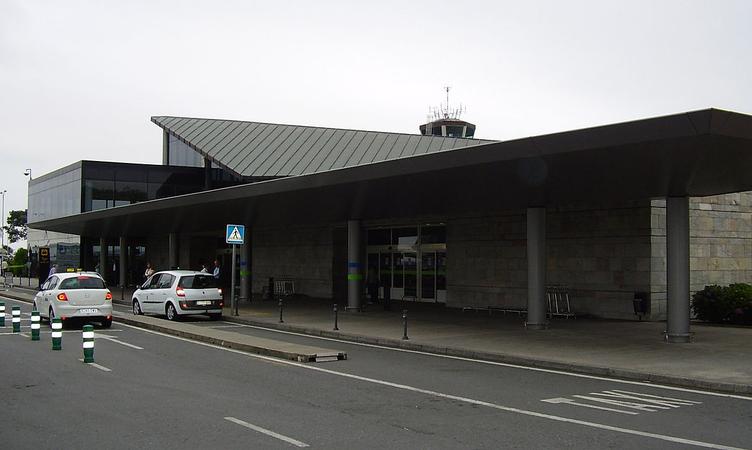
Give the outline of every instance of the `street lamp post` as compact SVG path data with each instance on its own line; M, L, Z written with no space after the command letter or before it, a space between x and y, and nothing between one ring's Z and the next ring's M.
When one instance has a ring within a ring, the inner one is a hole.
M28 286L31 287L31 259L30 244L28 234L26 239L27 243L27 264L26 262L27 270ZM32 171L30 167L24 170L24 175L29 177L29 184L32 180ZM29 216L30 210L29 212L28 195L29 194L28 187L27 183L27 207L26 211L27 219L27 224L29 220Z
M4 229L2 223L0 223L0 276L4 277L4 267L3 267L5 251L4 238L5 234ZM1 211L0 215L3 223L5 222L4 205L5 195L7 190L0 191L0 195L2 195L2 206L0 210Z

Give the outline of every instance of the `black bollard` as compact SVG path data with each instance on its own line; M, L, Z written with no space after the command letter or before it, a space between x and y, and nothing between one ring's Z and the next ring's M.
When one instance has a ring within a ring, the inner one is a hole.
M406 308L403 312L402 316L403 320L404 332L402 339L405 340L409 340L408 335L407 328L408 330L407 317L407 311Z
M284 322L283 317L283 301L281 297L280 296L278 306L279 304L279 323L283 323Z
M334 304L333 310L334 314L334 326L333 330L337 331L339 330L338 325L338 308L337 304Z
M125 286L123 286L125 285L121 286L121 300L125 300L124 291L125 290Z

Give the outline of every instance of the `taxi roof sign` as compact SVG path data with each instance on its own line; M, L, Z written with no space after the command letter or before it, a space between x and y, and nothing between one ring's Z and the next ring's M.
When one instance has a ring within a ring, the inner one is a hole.
M244 244L245 227L244 225L228 224L226 227L226 243L231 244Z

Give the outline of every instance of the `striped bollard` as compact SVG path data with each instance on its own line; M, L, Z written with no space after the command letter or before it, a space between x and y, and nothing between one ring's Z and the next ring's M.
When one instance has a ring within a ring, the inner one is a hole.
M93 325L84 325L82 334L83 340L83 347L84 363L94 363L94 336Z
M53 318L51 325L52 330L51 334L52 340L52 350L62 350L62 322L60 318Z
M38 311L35 310L31 312L31 326L30 324L31 332L31 341L40 341L40 316Z
M21 315L20 307L16 306L12 306L12 331L15 333L20 332L21 328L21 320L20 313Z
M1 301L0 302L0 327L5 327L5 303Z

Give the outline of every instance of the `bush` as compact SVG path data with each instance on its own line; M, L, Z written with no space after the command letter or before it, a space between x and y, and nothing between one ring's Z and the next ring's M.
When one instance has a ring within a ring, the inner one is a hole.
M747 324L752 324L752 285L744 283L736 283L725 287L714 285L707 286L702 290L695 293L692 297L692 309L696 317L700 320L712 322Z

